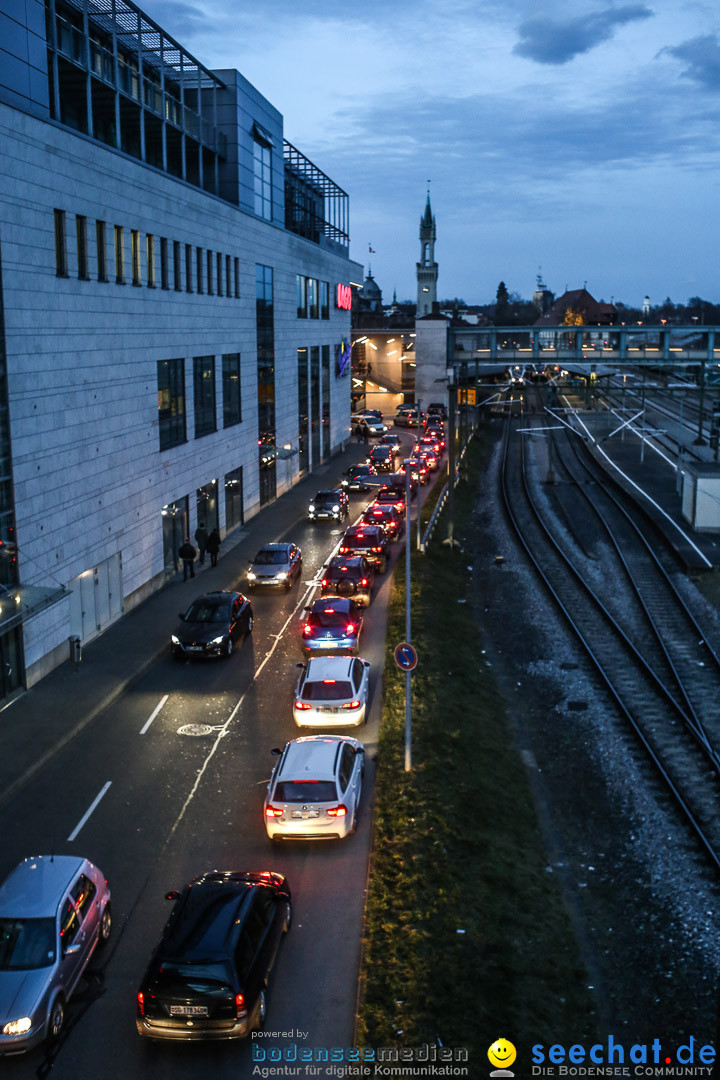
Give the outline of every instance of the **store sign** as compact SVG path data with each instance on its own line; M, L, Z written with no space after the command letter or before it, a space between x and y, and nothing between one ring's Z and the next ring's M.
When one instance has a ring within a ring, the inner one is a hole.
M335 363L336 377L340 378L346 374L350 369L351 353L350 342L346 339L342 339L340 343L335 346Z
M344 310L350 310L351 308L352 300L351 287L347 285L339 284L337 286L337 299L336 297L337 308Z

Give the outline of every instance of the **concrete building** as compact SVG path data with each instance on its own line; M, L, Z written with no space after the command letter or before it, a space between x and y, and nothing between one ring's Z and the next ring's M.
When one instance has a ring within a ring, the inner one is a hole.
M283 118L237 71L209 71L129 0L101 4L86 0L0 0L0 326L0 701L67 658L70 636L86 642L174 575L179 544L202 522L226 536L301 475L332 455L349 435L350 287L362 270L348 259L348 195L283 137Z

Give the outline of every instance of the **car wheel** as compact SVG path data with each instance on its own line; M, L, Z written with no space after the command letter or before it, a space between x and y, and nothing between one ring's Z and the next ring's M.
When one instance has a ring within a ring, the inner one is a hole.
M245 632L248 636L252 632L254 620L252 613L248 617Z
M288 900L285 904L285 915L283 928L283 932L287 933L291 927L292 923L292 909L291 904Z
M224 651L224 657L230 657L233 651L233 644L232 639L233 638L229 637L225 646Z
M60 995L53 1004L48 1023L47 1037L48 1041L53 1043L58 1040L64 1026L65 1014L65 1007L63 998Z
M105 906L101 919L99 933L99 945L105 945L109 939L112 927L112 915L110 901Z

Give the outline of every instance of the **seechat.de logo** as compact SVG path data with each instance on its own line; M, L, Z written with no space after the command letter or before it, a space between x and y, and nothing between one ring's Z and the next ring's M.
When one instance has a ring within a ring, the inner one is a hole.
M509 1070L509 1066L513 1064L517 1056L515 1046L508 1040L503 1038L499 1038L488 1048L488 1057L490 1062L495 1068L489 1075L492 1077L514 1077L514 1073Z

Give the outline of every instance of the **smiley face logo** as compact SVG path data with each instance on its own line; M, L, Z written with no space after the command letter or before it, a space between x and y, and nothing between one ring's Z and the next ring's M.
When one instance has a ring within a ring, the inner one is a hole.
M516 1050L513 1044L508 1040L503 1038L499 1038L488 1048L488 1057L491 1064L496 1068L505 1069L512 1065L516 1058Z

